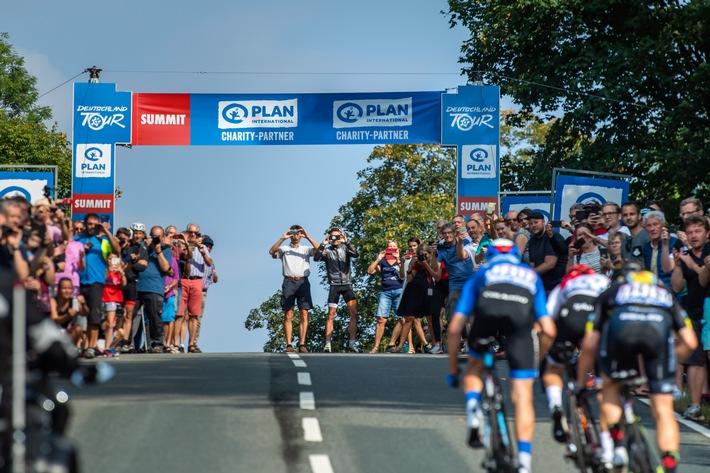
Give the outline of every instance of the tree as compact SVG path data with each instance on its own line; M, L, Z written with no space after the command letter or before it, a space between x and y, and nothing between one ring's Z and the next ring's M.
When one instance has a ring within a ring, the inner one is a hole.
M59 181L58 197L66 197L70 195L71 183L72 150L66 134L58 131L56 123L49 129L45 123L52 118L51 108L37 105L38 95L35 78L26 71L23 59L15 53L9 42L9 36L5 33L0 33L0 164L9 165L29 164L34 165L59 165Z
M521 105L523 114L539 113L546 122L553 119L542 146L534 153L530 170L540 176L553 167L562 167L624 173L634 176L631 193L640 199L655 197L674 207L680 198L694 195L706 201L710 200L710 186L702 179L710 170L710 67L707 63L710 33L710 3L698 1L600 0L562 0L553 2L505 0L481 1L449 0L450 23L463 25L471 31L471 37L462 44L460 62L466 64L464 71L474 80L482 70L489 81L501 83L502 91ZM533 185L542 185L537 176Z

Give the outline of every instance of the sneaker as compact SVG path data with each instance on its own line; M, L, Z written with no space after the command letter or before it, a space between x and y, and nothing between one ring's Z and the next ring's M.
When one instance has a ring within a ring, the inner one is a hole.
M86 359L92 359L96 357L96 349L94 348L86 348L83 353L83 357Z
M288 345L285 349L284 351L287 353L292 353L294 352L294 348L290 345Z
M298 350L299 353L307 353L309 352L306 346L304 345L299 345Z
M349 346L349 351L352 353L362 353L362 350L355 344L353 344Z
M480 437L480 427L483 422L483 414L480 409L476 409L476 413L468 414L467 418L468 428L468 444L470 447L475 449L484 447Z
M682 416L687 419L697 421L701 421L705 419L702 413L701 409L699 405L693 405L691 404L685 411Z
M561 406L554 406L551 417L553 421L553 436L556 441L560 443L566 443L567 438L563 424L563 414Z
M151 348L151 352L154 353L166 353L165 348L165 347L160 345L156 345Z
M442 350L441 347L439 343L437 343L427 352L430 354L438 354L443 351Z
M625 447L615 447L612 462L615 472L624 473L627 471L628 464L629 462L628 453Z
M393 346L389 346L386 351L388 353L401 353L403 352L402 348L392 345Z
M190 345L188 348L188 352L191 353L202 353L202 351L196 346L198 345Z
M674 402L675 401L677 401L683 398L684 396L684 392L680 390L677 386L674 386L672 393Z
M427 344L422 346L421 351L422 349L422 353L426 353L430 352L433 348L433 346L431 343L427 343Z
M329 353L333 352L332 351L331 347L331 343L329 342L325 343L324 352Z
M178 352L181 353L185 353L185 349L183 345L178 345L177 348Z

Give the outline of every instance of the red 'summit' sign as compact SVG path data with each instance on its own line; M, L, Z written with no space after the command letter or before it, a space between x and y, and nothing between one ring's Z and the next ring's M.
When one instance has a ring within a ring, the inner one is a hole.
M482 214L487 213L489 203L493 203L495 205L493 213L498 214L498 197L489 197L485 196L481 197L475 197L459 196L457 204L457 213L458 213L466 217L476 213Z
M113 214L114 210L114 195L110 194L74 194L72 200L72 214L81 213Z
M132 108L132 145L190 145L190 94L164 94L134 93Z

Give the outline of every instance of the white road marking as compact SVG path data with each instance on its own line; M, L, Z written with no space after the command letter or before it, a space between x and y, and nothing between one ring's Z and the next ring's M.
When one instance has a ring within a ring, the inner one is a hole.
M302 425L304 433L304 440L310 442L322 442L323 440L319 423L317 418L313 417L304 417L302 420Z
M679 423L695 431L709 439L710 439L710 430L692 421L686 419L677 413L675 413L675 417L678 422ZM650 406L650 401L647 399L639 399L638 400L645 404Z
M294 353L287 353L287 356L292 359L298 359L300 358L298 354Z
M328 455L320 454L316 455L309 455L309 459L311 467L312 473L333 473L333 469Z
M315 410L315 400L313 392L299 392L299 404L301 409L308 410Z
M298 359L299 360L294 359L292 360L295 367L305 367L307 366L305 362L305 361Z
M298 384L301 385L306 385L310 386L312 384L310 374L307 372L298 372L297 374L298 380Z

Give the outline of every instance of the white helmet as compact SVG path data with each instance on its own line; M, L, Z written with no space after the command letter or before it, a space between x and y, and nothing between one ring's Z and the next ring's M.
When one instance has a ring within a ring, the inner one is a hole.
M144 224L140 222L134 222L131 226L130 228L133 232L138 231L140 231L144 233L146 228Z

